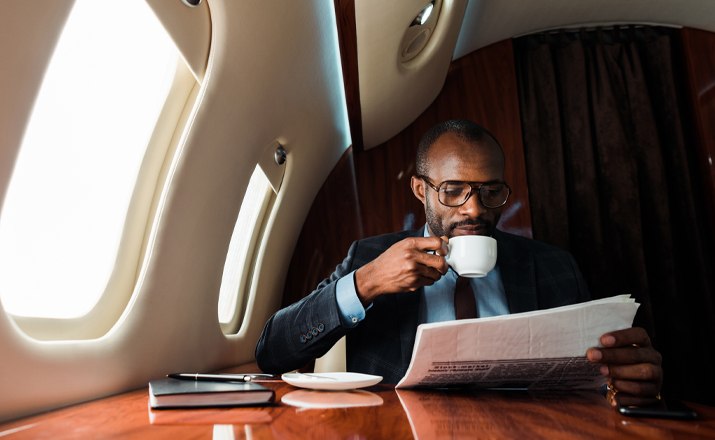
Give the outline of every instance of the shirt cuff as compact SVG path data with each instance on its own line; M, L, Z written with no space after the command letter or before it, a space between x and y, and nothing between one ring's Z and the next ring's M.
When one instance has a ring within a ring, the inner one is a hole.
M359 299L356 290L354 280L354 271L338 280L336 286L336 298L342 324L346 327L354 327L365 318L365 309Z

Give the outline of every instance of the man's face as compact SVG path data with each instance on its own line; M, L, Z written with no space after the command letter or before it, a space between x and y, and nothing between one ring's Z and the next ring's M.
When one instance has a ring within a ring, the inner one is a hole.
M448 132L439 138L429 151L429 169L427 177L438 187L442 181L491 182L503 182L503 164L500 151L496 145L486 140L476 147ZM439 201L437 192L429 186L421 179L413 178L412 184L413 192L424 204L427 223L433 235L451 237L461 235L492 235L504 207L489 209L484 207L479 201L477 192L473 190L469 198L463 205L456 207L445 206Z

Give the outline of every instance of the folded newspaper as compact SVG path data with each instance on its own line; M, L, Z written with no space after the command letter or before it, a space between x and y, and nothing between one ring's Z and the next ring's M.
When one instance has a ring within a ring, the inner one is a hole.
M418 327L411 362L405 375L396 388L439 387L513 388L542 389L594 389L604 385L605 379L599 372L598 365L590 363L585 356L587 349L599 345L599 337L605 333L630 327L639 305L628 294L550 309L501 316L423 324Z

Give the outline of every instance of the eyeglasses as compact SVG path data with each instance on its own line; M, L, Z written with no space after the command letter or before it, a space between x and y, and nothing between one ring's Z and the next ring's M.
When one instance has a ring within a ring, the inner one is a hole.
M475 190L479 201L485 208L492 209L505 205L511 192L510 187L505 183L500 182L490 183L484 183L457 181L443 181L438 186L433 184L427 176L417 175L417 177L425 181L431 188L437 192L439 201L444 205L450 207L457 207L462 205L469 199Z

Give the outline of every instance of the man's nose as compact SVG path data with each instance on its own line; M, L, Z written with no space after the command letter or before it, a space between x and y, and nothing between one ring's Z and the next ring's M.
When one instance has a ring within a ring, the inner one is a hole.
M463 205L460 206L460 213L467 216L471 218L476 218L482 213L486 211L486 208L480 203L477 191L473 191Z

